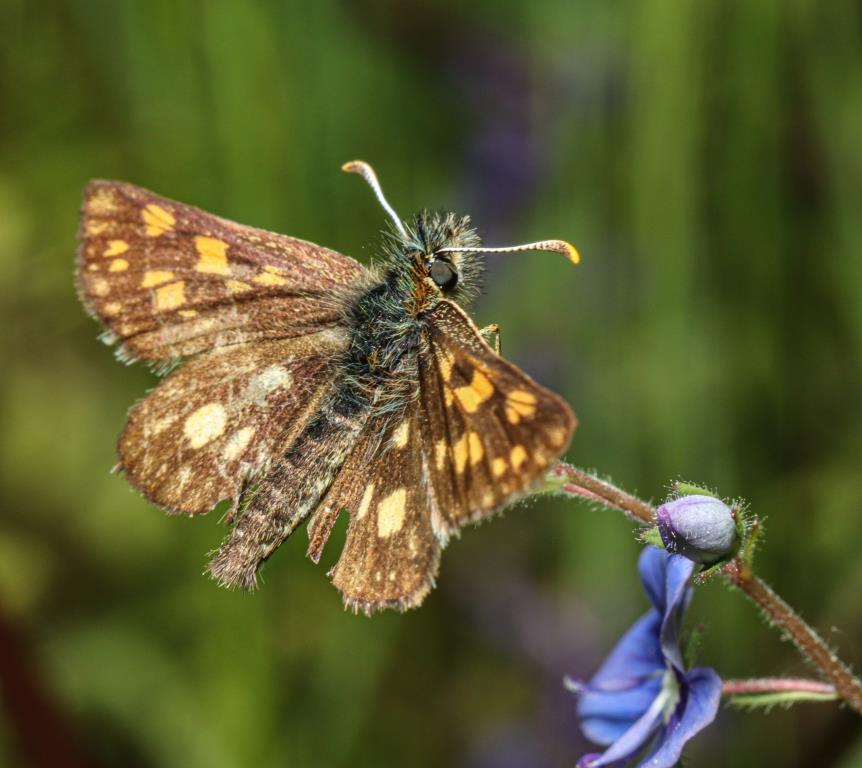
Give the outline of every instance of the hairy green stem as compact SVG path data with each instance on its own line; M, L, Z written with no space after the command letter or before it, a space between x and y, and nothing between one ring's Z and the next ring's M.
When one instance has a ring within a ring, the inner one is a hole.
M721 568L720 572L727 581L741 591L760 608L769 623L775 626L791 640L802 655L830 682L838 696L862 716L862 682L832 650L819 634L745 564L738 557ZM557 480L556 487L564 494L595 500L624 512L627 516L643 525L653 525L655 521L655 509L648 503L593 475L561 462L552 470L551 477Z

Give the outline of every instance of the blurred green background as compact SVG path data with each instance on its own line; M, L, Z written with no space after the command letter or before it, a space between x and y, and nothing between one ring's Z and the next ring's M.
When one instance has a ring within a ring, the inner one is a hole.
M571 401L582 422L568 456L655 500L679 476L746 498L769 521L759 569L855 665L861 663L862 405L862 13L852 0L704 0L474 2L179 2L175 0L0 0L0 672L0 764L116 766L570 766L585 749L562 675L590 675L620 634L647 606L634 571L638 547L626 520L573 502L539 499L465 535L448 548L436 589L418 611L365 618L346 613L324 573L338 551L332 543L320 568L304 559L305 533L297 533L265 569L266 586L253 596L222 591L200 574L207 555L225 533L217 518L168 518L109 473L126 409L155 382L146 369L117 364L74 297L72 274L80 191L90 177L122 178L233 219L313 240L368 261L384 216L366 188L339 172L340 163L358 156L375 164L391 202L404 215L425 206L469 212L490 245L561 236L576 242L585 258L577 269L551 254L496 257L474 317L502 325L504 353ZM862 766L861 721L831 704L765 714L727 711L688 748L692 765ZM707 630L702 659L727 677L808 672L740 597L713 583L697 592L692 618Z

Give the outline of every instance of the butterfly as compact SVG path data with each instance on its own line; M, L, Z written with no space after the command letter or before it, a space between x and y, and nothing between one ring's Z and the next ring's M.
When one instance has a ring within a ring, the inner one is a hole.
M573 245L553 240L506 248L483 248L467 217L425 211L403 222L385 198L373 169L360 160L342 167L365 178L393 223L384 234L379 262L368 269L349 257L306 241L244 226L123 182L93 181L85 189L79 235L76 288L87 311L106 328L102 339L115 346L120 360L148 362L165 375L158 386L132 408L118 442L119 470L148 500L171 513L201 515L227 499L229 533L210 561L207 571L223 586L253 589L261 566L306 518L310 557L316 564L341 512L349 516L346 544L329 575L349 608L367 612L391 606L402 610L419 605L434 585L442 549L464 524L481 521L533 489L568 446L577 421L567 404L499 355L499 336L492 348L493 328L479 330L464 309L477 292L485 253L548 250L579 260Z

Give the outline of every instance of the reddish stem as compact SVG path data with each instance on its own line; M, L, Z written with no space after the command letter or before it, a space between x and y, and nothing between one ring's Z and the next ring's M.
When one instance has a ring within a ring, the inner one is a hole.
M738 588L761 609L769 621L780 627L803 655L812 662L833 685L838 695L862 716L862 683L829 647L823 639L781 598L764 582L754 574L737 558L722 568L722 573L729 582Z
M722 695L727 696L754 694L798 692L805 693L820 694L826 696L836 696L837 692L833 685L816 680L804 678L755 678L753 679L724 680L722 684Z
M615 486L592 475L582 471L568 464L560 463L552 471L555 476L568 479L561 489L564 493L598 500L623 512L633 519L643 524L652 525L655 521L655 511L651 505L623 491Z

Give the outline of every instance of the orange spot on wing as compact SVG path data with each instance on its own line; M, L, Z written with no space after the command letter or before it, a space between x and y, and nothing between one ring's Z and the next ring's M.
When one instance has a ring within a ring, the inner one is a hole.
M155 309L162 311L171 310L183 305L185 301L184 289L185 285L184 281L179 281L156 289L154 298L155 302Z
M195 236L195 246L199 256L199 260L195 268L197 272L225 275L229 276L230 272L227 261L227 254L228 244L215 238L204 236Z
M103 254L106 257L111 257L120 255L129 250L129 244L123 240L111 240Z
M174 277L174 273L170 271L153 270L149 270L144 273L140 288L146 288L153 287L172 280Z
M251 286L241 281L231 279L231 280L226 281L226 285L228 292L232 295L252 290Z
M510 462L515 471L518 471L527 459L527 453L525 449L522 445L516 445L511 449L510 456Z
M288 284L288 281L279 274L282 271L276 267L270 266L265 266L263 272L253 278L253 282L263 286L279 286Z
M493 385L487 377L479 371L475 369L470 385L459 387L453 391L455 395L465 412L470 413L477 411L480 405L491 397L495 390Z
M167 210L155 204L148 204L142 211L142 218L146 227L146 234L152 237L156 237L161 235L173 228L176 222L175 217Z

